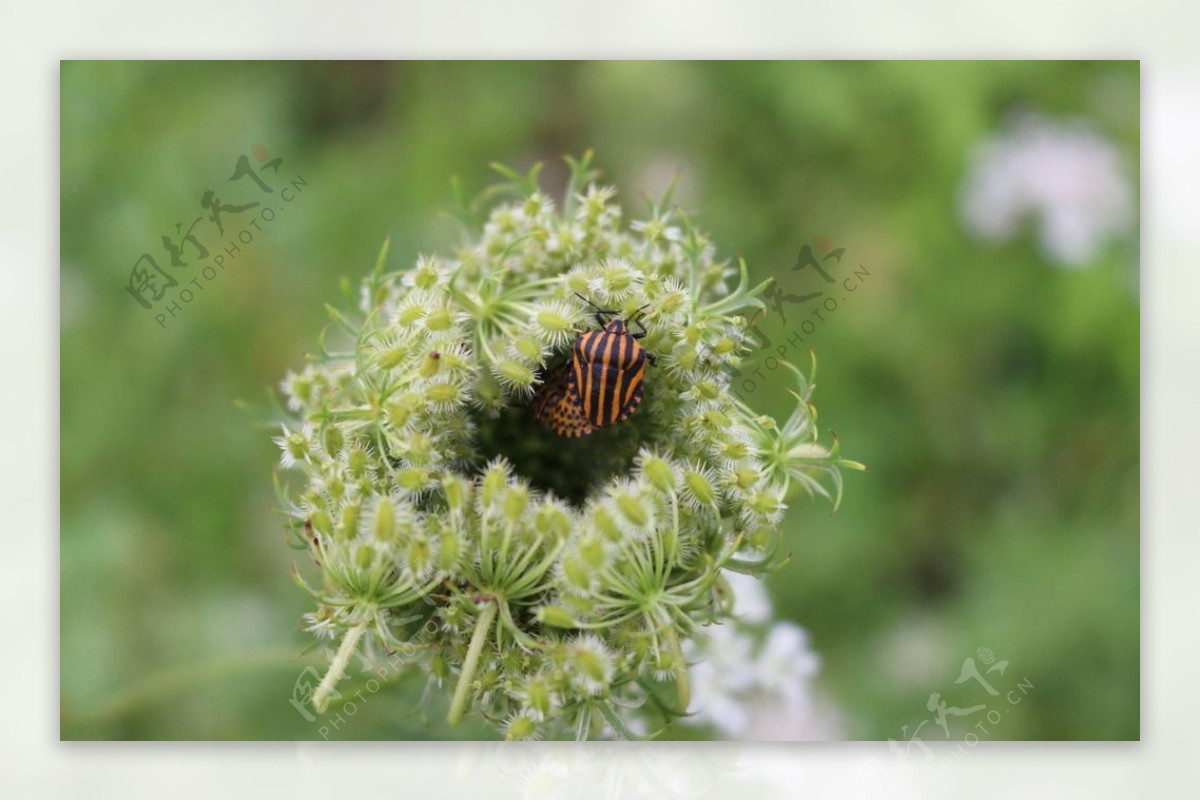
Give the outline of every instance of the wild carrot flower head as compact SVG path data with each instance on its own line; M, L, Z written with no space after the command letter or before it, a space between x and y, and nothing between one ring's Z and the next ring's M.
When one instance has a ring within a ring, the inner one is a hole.
M667 195L627 227L612 188L597 185L588 158L570 162L573 178L561 206L539 189L536 169L496 189L511 198L491 208L481 231L447 256L424 256L396 273L386 271L386 249L364 284L354 313L329 310L334 322L308 367L286 376L281 387L295 419L278 436L282 466L304 474L302 483L280 492L297 546L310 551L319 579L297 578L319 610L307 619L315 635L337 637L338 649L312 703L323 710L353 653L396 653L442 688L452 724L466 714L481 714L506 737L631 735L663 724L689 708L690 682L684 647L699 628L731 616L726 570L758 576L773 565L783 511L797 488L837 500L841 486L837 450L818 444L809 380L795 369L797 406L783 424L756 414L729 391L729 373L754 344L748 318L762 305L742 263L730 264ZM628 420L574 440L561 437L535 420L530 403L549 372L568 359L576 336L597 326L589 302L627 318L644 306L642 347L657 359L643 377L644 402Z

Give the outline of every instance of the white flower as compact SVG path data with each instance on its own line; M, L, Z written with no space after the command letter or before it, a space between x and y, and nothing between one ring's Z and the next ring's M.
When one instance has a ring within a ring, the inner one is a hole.
M748 623L763 623L769 620L772 614L772 606L762 581L747 575L724 570L723 574L733 591L735 599L734 615Z
M808 684L820 668L820 659L810 650L807 631L791 622L780 622L772 626L768 633L766 641L756 659L760 686L765 692L780 697L793 704L807 705Z
M709 723L726 734L737 736L744 732L750 722L750 712L746 697L757 681L752 637L728 624L718 624L704 630L704 636L689 643L688 662L696 662L691 671L693 720L698 723Z
M1114 145L1081 121L1058 121L1028 113L1013 119L1005 129L978 145L972 153L962 195L961 210L965 225L978 236L999 242L1013 237L1027 218L1036 221L1039 242L1047 257L1063 266L1078 267L1090 263L1109 240L1130 231L1135 213L1130 182Z
M811 680L820 668L820 659L810 650L808 636L804 629L791 622L776 623L762 632L762 624L770 619L772 612L769 600L759 581L744 575L726 572L725 576L735 594L735 621L707 627L688 647L688 660L697 662L691 670L694 722L711 724L727 736L757 735L755 730L767 711L783 720L790 731L810 728L813 711Z

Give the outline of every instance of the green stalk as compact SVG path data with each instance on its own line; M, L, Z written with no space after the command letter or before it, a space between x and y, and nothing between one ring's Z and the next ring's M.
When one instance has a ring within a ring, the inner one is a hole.
M323 713L327 707L329 697L335 686L342 676L360 638L365 631L370 617L348 630L329 669L312 697L312 702L315 710L319 713Z
M491 601L478 618L466 658L463 664L448 716L448 724L455 725L461 720L466 704L470 685L489 631L497 612L497 604Z
M677 695L677 706L682 713L686 713L690 702L690 683L687 666L677 634L672 626L668 625L663 628L667 643L673 656Z

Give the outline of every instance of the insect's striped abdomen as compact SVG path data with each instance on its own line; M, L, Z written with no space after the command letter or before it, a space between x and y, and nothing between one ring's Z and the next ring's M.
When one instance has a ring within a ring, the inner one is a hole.
M625 420L637 407L641 400L642 384L647 356L637 339L627 332L623 321L614 320L602 329L582 335L577 339L573 356L571 388L580 403L585 418L593 427L601 427Z

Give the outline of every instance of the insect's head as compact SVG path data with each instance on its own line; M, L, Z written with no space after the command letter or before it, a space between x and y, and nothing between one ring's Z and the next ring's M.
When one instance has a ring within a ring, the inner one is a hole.
M613 318L610 322L604 323L604 328L611 333L623 333L626 329L626 324L620 316L618 311L614 310L606 310L601 308L591 300L576 292L575 295L585 303L592 307L595 314L599 316ZM651 304L646 304L634 311L627 319L631 322L637 320Z

